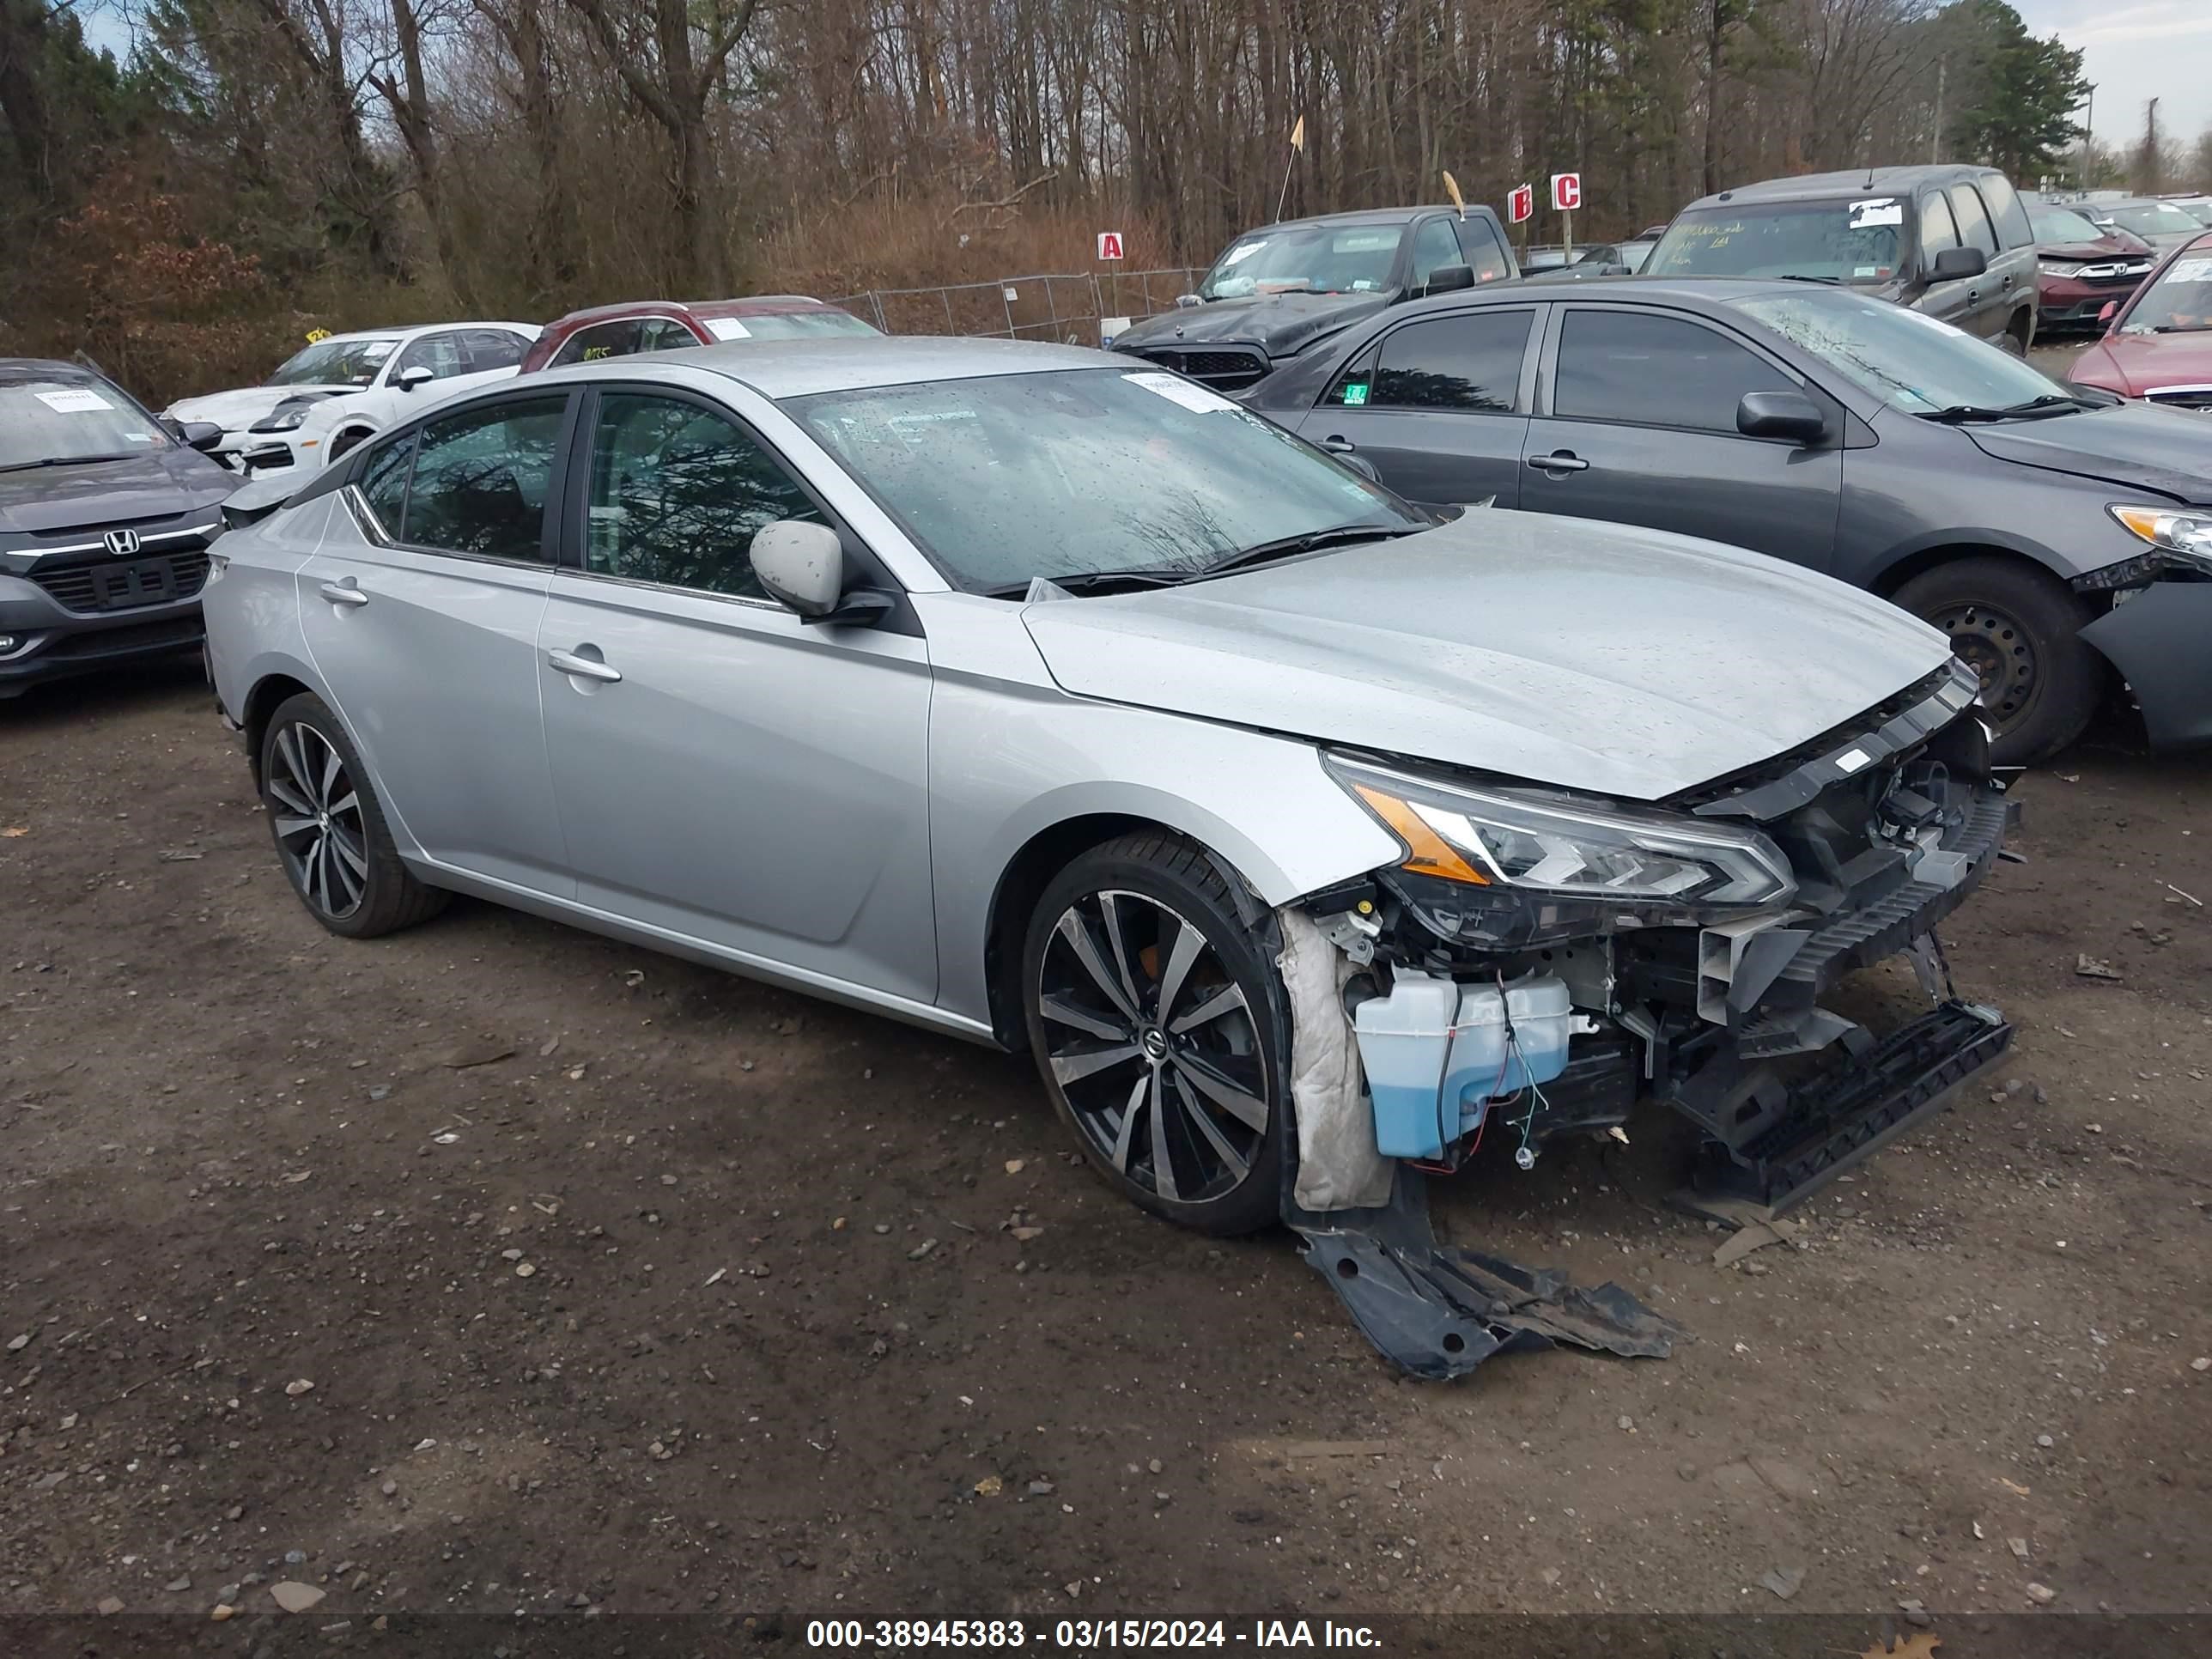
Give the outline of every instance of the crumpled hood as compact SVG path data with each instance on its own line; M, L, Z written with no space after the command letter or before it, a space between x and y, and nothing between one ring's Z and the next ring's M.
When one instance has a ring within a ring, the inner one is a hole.
M242 430L272 412L280 404L297 398L320 398L357 392L362 388L343 386L287 386L241 388L179 401L164 412L168 417L181 421L209 421L222 425L227 432Z
M2116 260L2127 261L2149 258L2152 251L2148 245L2127 232L2106 235L2095 240L2058 244L2039 244L2036 250L2039 258L2084 263L2101 263Z
M149 521L216 505L237 485L234 475L196 452L175 447L113 462L30 469L0 474L0 533L51 536L70 530Z
M1194 307L1183 307L1146 319L1116 337L1114 349L1141 352L1148 347L1220 343L1258 345L1273 362L1295 355L1318 339L1338 331L1389 307L1394 296L1387 293L1316 294L1292 292L1247 299L1218 301Z
M1893 605L1835 580L1746 551L1657 531L1496 509L1472 509L1454 523L1410 538L1335 550L1182 587L1031 605L1024 618L1056 682L1070 692L1629 799L1654 800L1776 756L1846 721L1934 671L1951 654L1945 637Z
M1985 454L2017 464L2107 483L2122 489L2145 489L2191 503L2212 502L2212 423L2202 413L2128 404L2057 418L1960 428Z

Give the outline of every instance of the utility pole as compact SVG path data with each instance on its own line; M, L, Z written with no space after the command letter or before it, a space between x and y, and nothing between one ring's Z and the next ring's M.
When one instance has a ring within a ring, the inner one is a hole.
M1935 98L1935 116L1930 143L1929 161L1931 164L1940 161L1943 120L1943 109L1948 57L1939 57L1938 71Z
M2087 96L2087 112L2083 131L2082 148L2078 170L2078 187L2086 195L2088 189L2089 169L2094 143L2094 102L2096 83L2085 83Z

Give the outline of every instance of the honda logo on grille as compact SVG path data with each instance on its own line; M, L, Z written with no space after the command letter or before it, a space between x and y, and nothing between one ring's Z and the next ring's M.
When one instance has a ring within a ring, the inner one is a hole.
M140 550L141 545L139 536L135 530L125 528L106 532L104 538L105 545L112 555L118 556L130 556L137 555Z

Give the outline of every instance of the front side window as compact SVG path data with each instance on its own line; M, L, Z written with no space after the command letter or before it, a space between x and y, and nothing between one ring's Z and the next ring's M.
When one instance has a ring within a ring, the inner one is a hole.
M411 431L377 451L371 457L358 488L381 529L387 537L396 537L402 522L416 434Z
M1081 368L888 386L794 398L784 405L953 580L971 591L1016 590L1030 579L1135 570L1187 576L1234 552L1282 538L1358 524L1386 534L1430 524L1396 498L1291 434L1207 389L1161 371Z
M173 447L170 438L149 416L114 386L91 379L32 377L0 382L0 471L37 466L43 463L89 463L118 460Z
M1377 292L1386 289L1407 228L1401 225L1309 225L1267 228L1243 236L1222 255L1197 290L1200 300L1237 298L1275 291Z
M433 380L451 378L469 372L464 334L454 330L423 336L410 343L403 350L392 372L391 384L396 384L412 369L428 368Z
M644 320L640 328L636 350L641 353L685 349L697 345L700 342L687 325L671 319L653 318Z
M1331 401L1354 404L1364 401L1373 407L1507 413L1512 410L1533 313L1526 311L1495 311L1428 319L1398 328L1384 339L1371 387L1364 400L1341 395ZM1355 381L1348 380L1343 390L1347 395Z
M266 384L273 386L334 386L360 388L373 386L379 370L399 345L395 337L325 339L311 344L290 358L272 374Z
M2172 261L2134 303L2122 328L2124 333L2174 333L2212 331L2212 238L2203 244L2191 248Z
M750 562L751 537L769 522L821 520L812 501L763 445L729 418L690 401L643 393L603 394L594 431L585 562L592 574L743 598L765 599Z
M1437 270L1465 262L1449 221L1433 218L1423 225L1416 235L1410 283L1413 288L1425 288Z
M1511 269L1509 256L1495 227L1486 217L1476 216L1462 222L1457 228L1467 263L1474 269L1479 283L1504 279Z
M1922 198L1919 207L1919 240L1923 270L1931 270L1937 254L1961 246L1955 220L1943 195L1932 193Z
M1996 238L1980 196L1972 185L1963 183L1951 186L1948 193L1958 226L1963 246L1980 249L1987 257L1994 258L1997 252Z
M1896 274L1905 246L1905 199L1870 192L1863 198L1711 207L1683 213L1667 228L1645 269L1656 276L1812 276L1846 283L1886 283Z
M1920 416L1955 409L2008 409L2059 394L2062 389L2039 371L1979 339L1916 310L1832 292L1750 296L1733 301L1739 308L1896 407Z
M409 544L438 550L525 562L544 562L543 531L547 495L566 399L554 395L480 405L425 424L420 430L398 538Z
M1563 320L1552 409L1558 416L1735 433L1738 404L1747 392L1796 390L1796 384L1745 347L1701 324L1678 318L1577 308Z

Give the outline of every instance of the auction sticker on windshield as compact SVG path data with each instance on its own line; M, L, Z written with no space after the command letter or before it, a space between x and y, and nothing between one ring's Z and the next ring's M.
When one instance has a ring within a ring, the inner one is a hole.
M2176 283L2212 282L2212 258L2194 258L2179 260L2167 273L2165 281Z
M114 406L96 392L84 387L34 393L38 399L57 412L85 412L112 410Z
M750 331L738 319L728 318L704 319L707 329L718 340L726 340L750 338Z
M1154 371L1127 374L1123 379L1194 412L1236 411L1239 405L1211 391L1166 373Z
M1849 228L1855 229L1888 225L1902 225L1904 219L1902 205L1894 198L1884 198L1850 202Z

